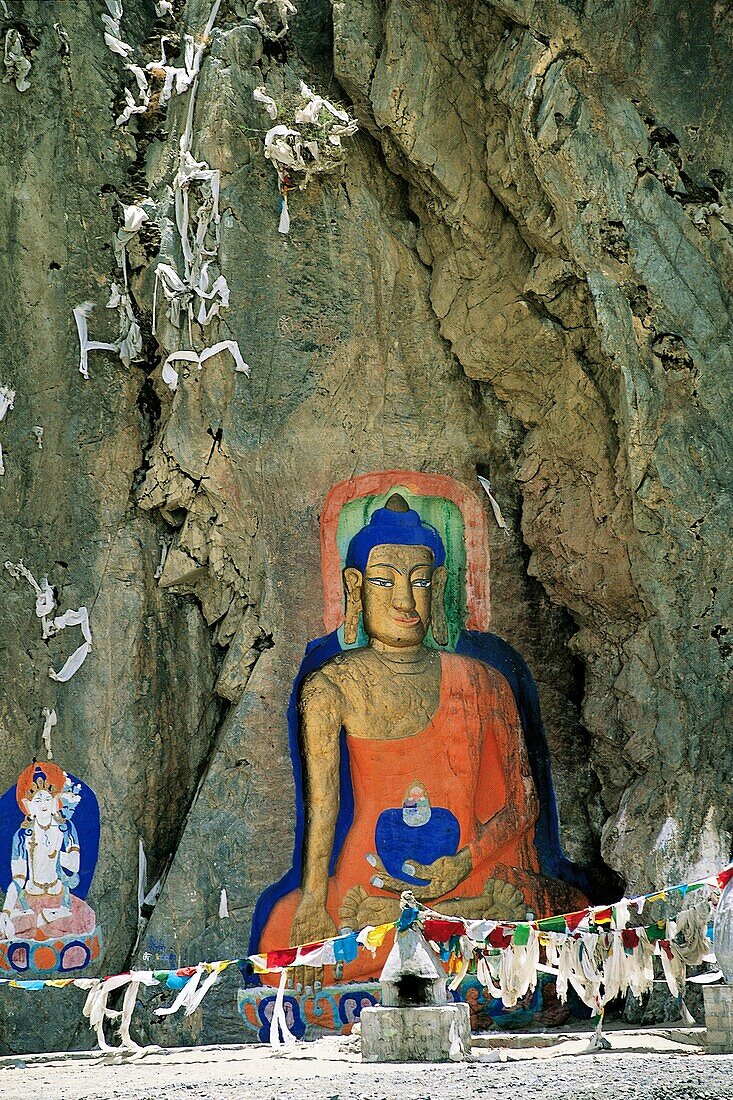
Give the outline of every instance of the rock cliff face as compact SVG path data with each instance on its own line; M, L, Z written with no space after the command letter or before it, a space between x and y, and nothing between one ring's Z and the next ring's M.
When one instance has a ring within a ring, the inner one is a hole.
M3 576L2 791L42 748L40 707L57 708L54 758L96 790L102 811L102 849L91 896L106 942L100 974L172 953L181 964L243 954L254 901L291 864L293 785L284 716L290 685L307 640L322 634L318 518L328 488L356 473L400 468L447 473L469 486L488 473L508 523L507 533L491 524L493 629L524 653L540 686L566 850L611 888L614 872L634 891L725 862L731 847L730 633L731 425L731 16L725 5L605 2L303 1L280 42L263 40L245 0L223 0L202 57L190 127L192 159L221 173L219 242L212 270L228 280L229 306L191 333L198 349L235 339L252 372L247 378L225 350L202 365L182 364L175 394L162 381L161 366L186 331L171 324L155 267L182 265L173 186L192 96L184 90L160 107L160 80L147 110L116 126L134 76L104 42L101 3L12 0L0 5L0 36L15 28L30 62L29 89L0 84L1 383L17 392L0 428L6 474L0 478L2 559L19 560L56 587L59 606L89 608L93 634L91 655L68 685L47 676L66 657L65 635L44 643L29 586ZM299 81L350 105L361 132L348 141L347 172L290 194L291 234L279 235L276 175L261 146L270 123L251 93L263 83L276 99L297 91ZM126 206L149 200L147 221L126 250L132 307L143 345L129 368L113 352L90 351L88 382L80 376L73 306L96 301L89 329L95 340L114 341L118 318L103 308L121 269L112 244ZM74 1003L5 990L0 1039L6 1051L89 1043ZM151 0L125 0L120 32L139 66L160 57L160 35L188 32L200 42L211 0L179 0L157 16ZM224 982L213 1009L165 1030L166 1038L240 1038L231 986ZM163 889L138 941L138 838ZM217 916L224 887L231 917Z

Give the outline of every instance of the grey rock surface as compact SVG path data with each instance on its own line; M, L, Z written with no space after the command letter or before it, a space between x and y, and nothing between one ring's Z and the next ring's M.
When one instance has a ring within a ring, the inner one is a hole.
M2 575L2 791L41 747L41 706L57 707L54 758L96 790L103 813L103 847L91 895L107 943L99 971L243 955L254 901L290 865L295 808L284 709L305 642L322 633L318 519L328 488L354 473L398 467L448 473L471 487L487 472L510 525L505 535L491 518L493 628L525 654L541 691L566 850L610 882L609 867L635 892L726 862L731 846L730 628L731 432L730 335L730 13L723 7L658 0L640 11L624 3L428 1L302 2L284 47L264 45L243 0L224 0L204 55L193 118L193 156L222 172L220 269L230 284L230 307L196 336L198 348L235 338L252 370L248 379L225 353L182 373L175 395L161 381L162 359L178 346L159 292L153 333L154 270L159 261L180 265L171 187L189 99L185 94L115 127L130 75L103 42L99 3L8 0L0 29L18 28L32 63L29 91L0 83L1 382L17 389L15 407L0 425L6 472L0 479L0 555L48 575L64 606L89 605L95 646L69 685L49 681L47 667L67 655L63 638L43 644L29 588ZM362 132L349 142L346 173L290 195L291 235L279 236L276 175L261 151L269 121L251 95L263 83L279 97L300 81L353 104ZM117 319L104 308L118 266L111 247L122 206L151 197L156 211L129 251L131 293L145 342L129 369L113 353L91 352L89 382L81 379L72 307L91 298L93 338L114 340ZM4 991L0 1047L11 1052L89 1044L76 1001ZM176 0L173 21L157 21L149 0L125 0L122 30L143 63L160 57L160 36L180 27L199 37L211 10L209 0ZM200 1042L241 1038L230 971L201 1014L159 1024L156 1037ZM136 948L138 838L163 889ZM218 918L221 888L228 890L230 918ZM171 548L158 581L161 541Z

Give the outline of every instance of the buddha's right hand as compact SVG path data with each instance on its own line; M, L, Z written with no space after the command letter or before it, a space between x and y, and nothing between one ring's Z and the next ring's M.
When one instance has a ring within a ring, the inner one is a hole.
M308 892L304 891L293 918L290 937L292 947L326 940L338 935L338 930L320 897ZM292 982L297 989L304 987L307 996L312 990L315 982L322 982L323 968L305 967L296 967L291 970Z

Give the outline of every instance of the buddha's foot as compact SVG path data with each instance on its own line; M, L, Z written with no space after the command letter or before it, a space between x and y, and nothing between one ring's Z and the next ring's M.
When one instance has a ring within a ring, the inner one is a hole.
M484 893L477 897L457 898L432 903L439 912L448 916L459 916L469 919L522 920L526 918L527 905L521 892L514 884L498 879L492 879L486 881Z
M344 896L339 911L339 923L341 928L349 928L353 930L358 930L368 925L378 925L392 922L397 920L400 914L400 904L399 899L369 895L363 887L358 885L350 888Z

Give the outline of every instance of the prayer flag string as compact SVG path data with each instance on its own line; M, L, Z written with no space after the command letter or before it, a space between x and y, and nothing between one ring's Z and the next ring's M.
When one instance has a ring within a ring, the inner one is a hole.
M389 933L416 927L437 950L455 990L472 966L490 994L511 1007L537 984L538 972L555 976L559 999L566 1000L570 986L598 1020L594 1042L602 1046L601 1025L606 1004L628 990L636 997L651 990L654 979L653 958L658 956L667 986L686 1012L682 999L688 967L715 962L710 936L712 916L720 892L733 877L733 864L699 881L672 885L634 898L532 921L472 920L443 915L419 903L409 891L401 895L401 914L397 921L346 932L326 940L233 959L205 962L177 969L136 971L100 978L0 979L0 985L28 991L73 987L88 991L83 1011L102 1051L140 1054L157 1048L140 1046L130 1037L130 1024L140 986L163 985L177 994L170 1007L155 1009L158 1016L170 1015L183 1008L187 1016L194 1012L224 971L232 965L253 974L282 973L277 995L281 1006L289 969L300 967L340 966L356 959L360 949L375 953ZM669 899L676 894L684 905L673 915L643 923L645 904ZM293 1048L282 1010L272 1036L273 1045L280 1051ZM104 1035L104 1022L118 1021L121 1045L111 1048ZM121 1011L108 1008L109 995L125 988ZM703 981L716 980L719 974L700 975Z

